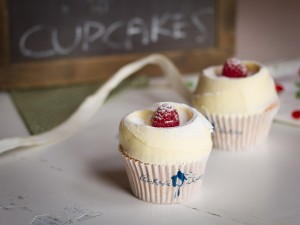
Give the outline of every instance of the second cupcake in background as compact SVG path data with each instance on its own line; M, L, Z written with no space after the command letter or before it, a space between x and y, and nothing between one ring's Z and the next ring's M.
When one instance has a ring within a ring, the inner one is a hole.
M215 148L230 150L243 150L253 148L263 142L267 139L272 122L279 107L279 99L276 91L274 82L267 69L262 65L253 61L241 61L232 57L226 61L223 66L213 66L206 69L200 74L197 88L192 100L192 105L207 117L214 127L213 143Z
M142 200L153 203L165 204L178 203L186 201L196 196L199 190L205 170L206 164L212 148L212 142L211 138L212 126L208 120L200 113L195 109L184 104L169 102L163 102L152 105L148 108L139 110L129 114L122 119L119 129L120 150L126 169L132 191L135 196Z

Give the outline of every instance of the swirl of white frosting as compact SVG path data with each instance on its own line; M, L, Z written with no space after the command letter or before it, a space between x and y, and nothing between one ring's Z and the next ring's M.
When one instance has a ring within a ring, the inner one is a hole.
M130 157L145 163L157 164L182 163L198 160L210 153L212 146L211 134L212 130L212 126L208 120L200 113L195 109L184 104L169 102L161 102L153 105L146 109L139 110L129 114L122 119L119 128L119 138L123 151ZM176 127L163 128L151 126L151 117L158 107L160 105L165 103L172 104L178 112L180 121L180 125Z
M251 75L241 78L232 78L221 76L222 66L215 66L205 69L202 74L199 75L198 85L192 99L193 106L203 113L210 112L210 113L227 114L254 114L263 112L270 106L278 103L278 97L273 80L268 71L263 65L253 61L242 61Z

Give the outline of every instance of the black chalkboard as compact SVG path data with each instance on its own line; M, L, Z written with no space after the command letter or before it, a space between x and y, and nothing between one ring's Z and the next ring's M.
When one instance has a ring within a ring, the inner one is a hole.
M8 4L10 18L11 56L13 62L19 62L23 60L75 57L127 53L146 52L211 47L215 45L215 0L153 0L149 1L135 0L28 0L9 0Z
M235 0L82 0L0 0L0 18L4 18L0 24L0 83L0 88L19 86L37 86L44 83L40 77L35 78L31 73L36 72L46 74L47 78L54 81L45 85L98 80L94 72L100 69L105 79L122 65L130 61L151 53L162 53L170 57L183 72L193 72L210 63L216 62L233 53ZM191 58L196 56L207 56L203 61L196 65L195 60ZM84 79L78 68L79 64L85 69ZM22 82L29 75L32 82ZM51 68L51 76L47 69Z

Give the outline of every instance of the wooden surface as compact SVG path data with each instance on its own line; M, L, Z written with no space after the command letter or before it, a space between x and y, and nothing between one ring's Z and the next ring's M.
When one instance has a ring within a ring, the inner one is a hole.
M85 55L84 54L66 55L64 57L39 59L32 60L17 59L13 56L15 52L12 52L9 35L10 31L8 30L9 18L7 7L7 0L0 0L1 8L0 15L3 19L0 28L2 32L1 40L4 44L0 47L4 50L0 52L0 89L27 88L45 86L55 86L83 82L87 83L106 80L122 66L137 59L141 58L154 52L162 53L167 56L172 60L182 73L191 73L196 72L209 65L222 63L226 58L234 54L235 14L235 0L227 0L217 1L214 10L215 16L215 31L213 34L215 41L214 45L208 44L196 46L192 45L183 48L179 43L178 48L170 45L170 50L163 45L153 46L153 52L148 49L139 49L135 51L124 52L117 53L114 51L110 53ZM160 71L154 67L150 67L143 70L143 73L154 75L159 75Z

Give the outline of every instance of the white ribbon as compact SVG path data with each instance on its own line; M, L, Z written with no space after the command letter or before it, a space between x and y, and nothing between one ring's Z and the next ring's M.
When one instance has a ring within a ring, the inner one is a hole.
M86 98L84 102L79 107L65 122L53 129L44 133L27 137L17 138L11 138L0 140L0 154L1 154L10 150L22 147L28 147L48 144L61 141L73 135L82 129L86 125L88 121L94 117L99 109L103 104L111 91L120 84L123 80L149 64L153 64L158 66L162 69L162 73L167 77L172 87L182 96L189 101L191 98L192 94L186 87L180 73L174 64L165 56L158 54L154 54L126 65L118 71L104 84L92 95Z

